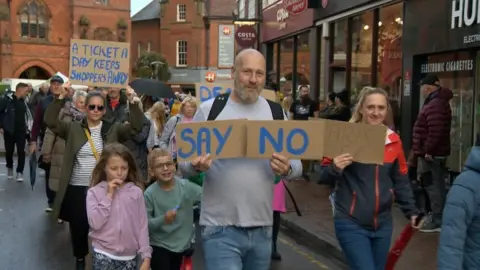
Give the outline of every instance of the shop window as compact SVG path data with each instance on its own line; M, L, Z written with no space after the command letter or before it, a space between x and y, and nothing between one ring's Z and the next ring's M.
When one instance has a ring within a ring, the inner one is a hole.
M297 36L297 68L296 72L297 80L296 78L297 86L295 87L297 90L299 85L310 85L310 57L309 36L309 32L301 34Z
M293 66L294 48L294 41L293 37L288 39L284 39L279 42L280 50L280 68L279 72L280 78L280 89L284 96L292 96L294 87L293 86L293 74L294 70Z
M402 91L401 86L402 64L402 48L403 4L399 3L381 8L379 11L378 34L378 68L377 85L387 91L392 102L400 103L401 95Z
M345 84L346 80L346 64L347 48L348 26L348 20L344 19L336 22L333 27L334 31L333 32L334 37L333 38L334 42L333 55L333 61L330 65L333 79L333 91L338 92L342 91L346 86Z
M26 3L20 10L20 29L22 38L46 39L47 35L47 21L48 17L46 7L43 3L33 0Z
M426 75L428 71L433 71L428 69L428 64L432 64L436 63L445 64L446 72L435 72L439 79L441 86L451 89L453 93L453 97L450 101L452 112L451 145L451 154L447 160L447 165L449 169L460 173L465 164L466 159L474 142L475 132L479 130L479 119L480 114L478 112L479 106L475 99L480 100L480 90L478 86L475 93L474 74L475 53L467 52L459 52L428 56L427 62L420 67L424 74ZM424 97L420 90L420 107L424 102ZM456 69L456 71L448 71L448 70Z
M351 66L351 100L353 105L356 100L356 98L364 86L372 85L371 79L372 77L372 58L373 26L374 19L373 16L373 11L368 11L352 18L352 45L351 49L352 53Z

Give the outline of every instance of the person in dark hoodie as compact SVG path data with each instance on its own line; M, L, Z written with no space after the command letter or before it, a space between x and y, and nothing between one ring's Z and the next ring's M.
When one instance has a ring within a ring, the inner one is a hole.
M128 119L128 111L127 98L123 91L119 88L109 88L108 90L106 111L104 117L104 119L111 121L118 122L122 123Z
M477 140L467 159L464 171L457 177L448 194L443 214L442 227L438 251L437 264L439 270L449 270L453 269L457 270L480 269L480 186L478 182L480 178L480 134L477 134Z
M335 104L333 108L327 113L323 113L321 116L322 118L330 120L343 121L349 121L351 116L349 91L345 89L345 90L335 94Z
M425 232L440 232L441 226L442 214L447 193L446 188L445 179L448 173L446 166L446 160L451 151L450 134L452 118L452 113L450 105L450 101L453 97L453 92L449 89L441 87L437 76L430 74L421 80L421 91L425 100L413 128L413 138L412 149L422 168L422 180L431 203L432 215L427 218L420 231Z
M412 224L416 229L417 212L407 173L407 164L399 135L388 128L385 140L385 157L383 165L365 164L353 161L353 157L348 153L340 155L330 160L330 164L323 162L324 167L321 173L320 179L325 182L335 183L334 214L334 222L336 237L346 257L350 269L361 270L384 270L390 247L393 229L393 221L391 209L396 202L407 218L411 220ZM387 92L379 88L365 87L360 94L354 113L350 122L374 125L383 125L389 109Z

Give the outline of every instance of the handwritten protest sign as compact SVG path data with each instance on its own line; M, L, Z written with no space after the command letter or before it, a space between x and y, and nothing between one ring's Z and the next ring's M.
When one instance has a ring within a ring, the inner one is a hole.
M247 120L229 120L225 121L212 121L193 123L181 123L177 125L176 130L177 160L191 160L199 156L210 153L213 158L233 158L245 156L246 130L246 126Z
M320 159L323 157L322 153L323 147L322 140L319 140L318 134L322 134L324 127L324 122L313 125L306 121L249 121L247 131L247 156L255 158L270 158L273 153L280 153L290 158L301 158L308 157L312 159Z
M122 87L128 84L129 73L130 69L129 65L130 59L129 49L130 45L129 43L76 39L71 39L70 50L70 64L69 75L71 83L102 87Z
M190 160L198 156L210 153L214 159L238 157L259 158L270 158L273 153L281 153L290 158L318 160L324 157L333 157L349 152L357 162L373 164L383 164L386 127L379 125L358 124L326 120L308 121L259 121L237 120L227 120L225 121L211 121L196 123L179 124L176 129L177 139L177 146L182 146L182 152L178 152L178 160Z
M224 93L229 93L233 90L234 84L232 83L195 83L196 92L196 96L199 100L201 104L202 103ZM266 99L277 102L277 97L275 92L276 91L265 89L259 94Z

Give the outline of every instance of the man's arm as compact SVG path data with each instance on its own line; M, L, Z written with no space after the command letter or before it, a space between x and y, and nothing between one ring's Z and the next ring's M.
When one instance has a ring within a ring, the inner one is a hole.
M425 113L426 122L428 127L428 133L426 138L425 145L426 154L430 154L435 153L436 149L438 149L441 145L444 134L449 134L451 126L447 124L451 118L451 110L435 110L437 109L432 107L433 111L427 110Z

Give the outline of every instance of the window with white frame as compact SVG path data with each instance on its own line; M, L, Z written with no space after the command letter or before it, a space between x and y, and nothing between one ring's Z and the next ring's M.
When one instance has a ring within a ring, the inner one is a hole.
M186 67L187 65L187 41L183 40L180 40L176 42L176 66L179 67Z
M137 48L138 52L137 53L138 57L140 57L142 53L142 46L140 42L137 44Z
M257 9L256 5L256 1L260 1L258 0L249 0L248 3L248 10L247 19L255 19L256 17Z
M182 22L186 21L186 5L184 4L178 4L177 7L177 20L178 22Z
M151 42L148 42L147 45L147 52L150 52L151 50Z

